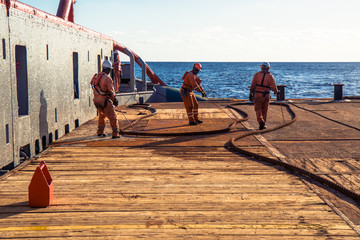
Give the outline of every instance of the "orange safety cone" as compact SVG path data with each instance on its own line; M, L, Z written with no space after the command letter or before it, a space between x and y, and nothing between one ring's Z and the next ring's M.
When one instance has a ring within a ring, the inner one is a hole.
M33 176L28 188L29 202L29 206L32 207L45 207L50 206L51 203L53 198L53 181L46 165L44 161L42 161L38 167L36 169Z

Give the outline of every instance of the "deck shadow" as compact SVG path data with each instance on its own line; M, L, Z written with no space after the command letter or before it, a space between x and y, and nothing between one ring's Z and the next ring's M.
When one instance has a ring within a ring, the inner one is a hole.
M28 212L33 210L36 208L31 208L28 201L22 201L24 202L20 202L12 204L1 206L0 207L0 219L5 219L12 216Z

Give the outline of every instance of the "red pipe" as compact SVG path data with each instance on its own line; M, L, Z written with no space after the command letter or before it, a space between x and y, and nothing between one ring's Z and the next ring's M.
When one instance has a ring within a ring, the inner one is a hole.
M163 85L161 86L166 86L166 84L154 73L150 67L146 64L146 73L150 79L153 83ZM122 53L126 54L124 50L125 48L126 47L120 44L115 41L113 42L114 46L113 47L115 52L117 50L122 52ZM139 56L135 53L132 50L128 49L134 56L136 62L140 67L141 65L141 64L139 60Z
M6 4L5 2L7 11L7 15L9 18L9 11L11 4L10 0L6 0Z
M68 21L72 22L73 24L74 22L74 8L75 0L71 5L68 17Z
M77 0L60 0L58 8L57 15L55 15L67 21L74 22L74 5L76 1Z

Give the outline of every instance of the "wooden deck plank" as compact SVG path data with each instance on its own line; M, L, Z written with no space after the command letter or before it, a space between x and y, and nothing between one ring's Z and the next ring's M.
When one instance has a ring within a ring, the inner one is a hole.
M350 230L346 231L342 230L331 230L317 229L313 230L295 229L282 229L276 228L278 234L274 234L274 229L258 229L260 228L247 229L237 228L233 226L229 226L226 228L215 228L218 226L212 226L216 229L212 229L208 226L198 229L193 229L189 226L179 225L163 225L159 227L157 225L142 229L135 226L98 226L79 226L78 228L71 226L67 227L60 227L54 230L44 227L38 227L38 230L32 231L18 231L14 233L10 231L4 232L2 234L3 239L23 239L32 234L35 238L42 239L62 239L67 236L85 239L119 239L119 232L121 232L121 239L137 239L141 238L150 239L233 239L255 239L262 235L261 239L287 239L285 240L302 239L328 240L330 235L332 239L339 240L349 239L354 240L359 238L351 234ZM45 230L52 233L48 235L44 235ZM171 227L175 229L167 229Z

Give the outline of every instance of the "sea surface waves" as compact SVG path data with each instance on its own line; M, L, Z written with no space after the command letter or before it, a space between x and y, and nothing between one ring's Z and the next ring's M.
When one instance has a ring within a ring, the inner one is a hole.
M332 98L334 95L334 89L333 84L343 84L343 96L360 96L360 62L295 62L275 62L271 64L271 72L275 79L277 85L286 85L286 98ZM198 75L202 80L202 84L209 97L222 98L248 99L249 89L254 74L260 70L260 63L252 62L201 62L203 69ZM192 69L193 62L147 62L154 72L169 86L176 88L180 88L182 83L182 77L185 71ZM137 78L141 78L140 68L136 66L136 74Z

